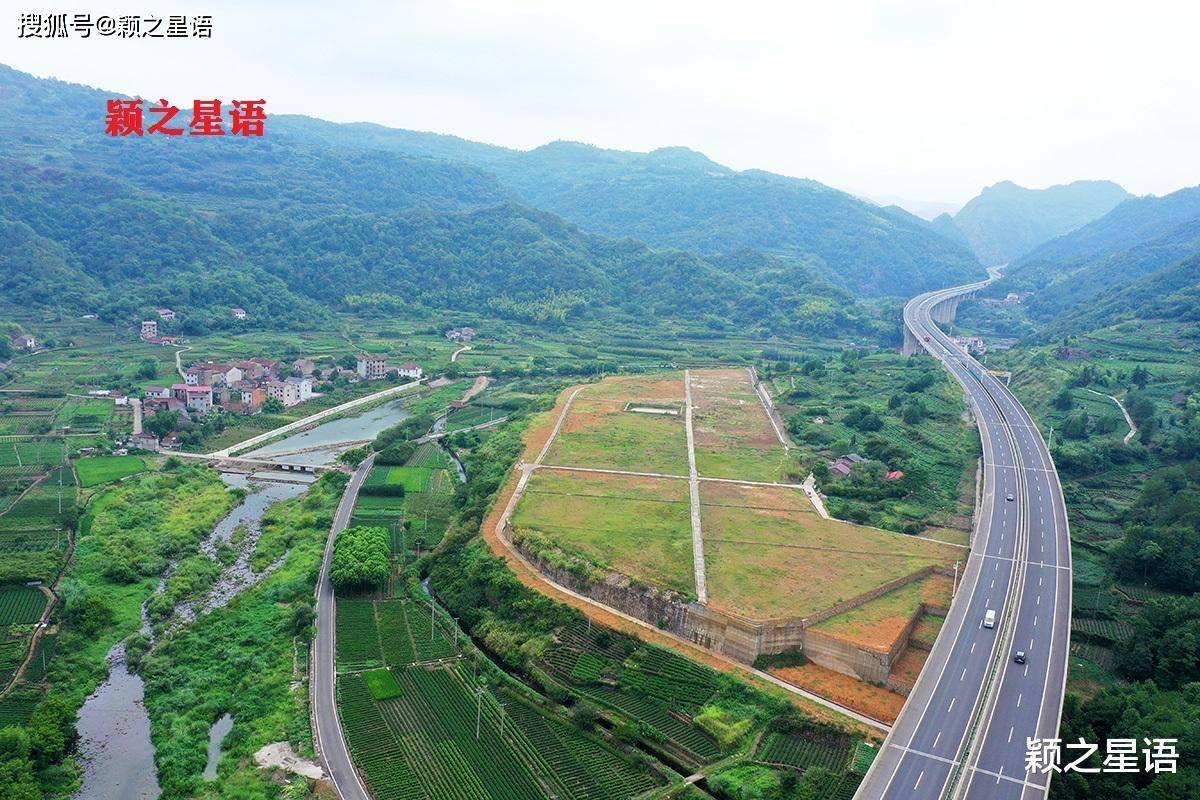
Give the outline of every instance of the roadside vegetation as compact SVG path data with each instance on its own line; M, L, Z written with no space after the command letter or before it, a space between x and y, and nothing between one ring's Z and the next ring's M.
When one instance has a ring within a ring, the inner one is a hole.
M816 355L773 361L759 372L771 386L800 460L812 471L834 517L907 533L919 533L934 529L967 530L974 503L974 481L979 448L978 435L966 417L962 389L929 359L904 357L888 351L847 348L835 358ZM839 472L838 459L858 457L844 462L849 473ZM951 534L951 539L965 544L965 536Z

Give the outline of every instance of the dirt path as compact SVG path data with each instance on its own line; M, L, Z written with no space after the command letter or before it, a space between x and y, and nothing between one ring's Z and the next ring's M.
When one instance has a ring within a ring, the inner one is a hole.
M473 398L485 390L491 381L490 377L481 375L475 379L473 384L464 394L460 400L465 403L468 402Z

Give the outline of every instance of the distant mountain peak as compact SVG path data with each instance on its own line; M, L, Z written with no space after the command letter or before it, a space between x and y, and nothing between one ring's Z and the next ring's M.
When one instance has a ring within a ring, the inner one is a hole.
M954 216L955 225L960 229L981 261L988 266L1012 262L1048 240L1067 233L1105 215L1119 204L1132 196L1116 183L1104 180L1081 180L1040 189L1027 189L1007 179L985 188Z

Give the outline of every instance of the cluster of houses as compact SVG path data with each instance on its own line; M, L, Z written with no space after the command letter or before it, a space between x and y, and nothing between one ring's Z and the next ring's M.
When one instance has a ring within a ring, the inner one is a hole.
M206 414L219 404L228 411L249 414L256 413L268 399L277 399L285 409L315 397L312 360L298 359L292 363L292 370L301 374L281 377L280 361L266 358L253 358L231 364L208 361L194 363L184 372L184 382L167 387L149 387L144 391L147 410L155 411L161 408Z
M988 348L988 344L982 337L976 336L952 336L953 341L965 350L972 355L978 356L986 354Z
M830 473L844 477L848 477L853 471L855 466L869 460L856 453L850 453L828 463ZM884 478L888 482L899 480L904 477L904 471L896 469L887 471Z
M1009 307L1021 304L1034 293L1025 290L1020 292L1009 292L1004 299L990 298L985 298L981 300L981 306L988 309Z
M475 338L476 332L474 328L466 326L453 328L445 332L445 337L452 342L470 342Z
M312 359L298 358L286 366L270 358L253 358L233 363L206 361L193 363L185 370L183 382L168 386L154 386L146 388L144 401L147 412L153 413L161 409L199 414L209 413L216 404L234 413L254 414L270 399L278 400L285 409L319 396L315 390L318 383L342 378L351 383L367 380L385 379L391 376L415 379L421 378L424 370L418 365L411 362L389 367L386 357L366 354L357 356L355 369L331 368L318 371Z

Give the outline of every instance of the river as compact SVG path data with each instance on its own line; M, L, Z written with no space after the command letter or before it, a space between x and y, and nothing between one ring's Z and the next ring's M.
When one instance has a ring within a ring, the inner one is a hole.
M309 465L322 465L332 463L340 453L357 443L373 439L384 430L411 416L407 407L412 398L402 398L389 401L358 415L334 420L292 435L242 455L253 457L279 456L277 460L289 463Z

